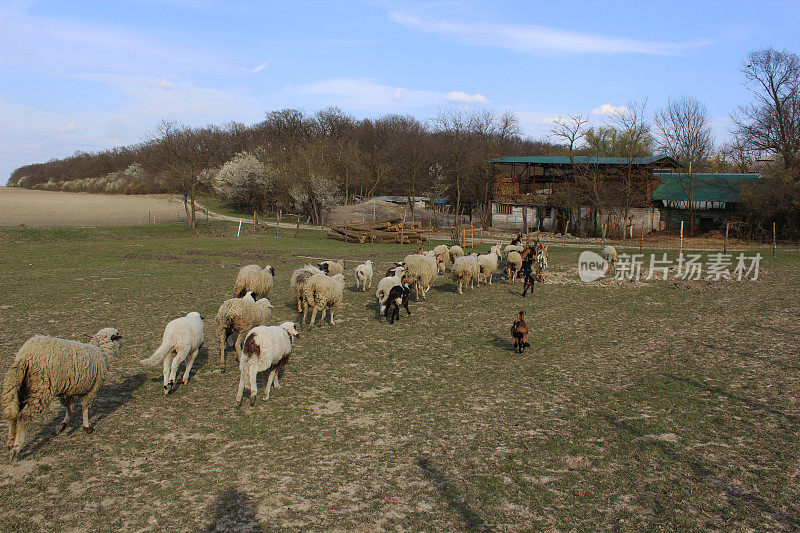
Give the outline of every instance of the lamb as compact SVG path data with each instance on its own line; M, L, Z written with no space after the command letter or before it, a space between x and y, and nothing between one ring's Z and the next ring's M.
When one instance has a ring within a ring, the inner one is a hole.
M326 310L330 310L330 324L335 326L334 317L334 309L340 305L343 299L343 292L345 279L343 274L337 274L332 277L322 274L318 274L311 277L305 284L303 296L304 307L303 316L303 323L305 323L309 307L312 311L311 319L308 325L309 330L314 323L316 315L318 311L322 311L321 321L324 321Z
M514 348L520 353L523 353L525 348L531 346L528 342L529 330L528 326L525 320L525 311L521 309L518 313L518 318L513 323L510 329L513 341Z
M317 274L324 274L324 272L313 265L307 264L305 266L295 270L292 274L290 281L290 286L293 292L298 308L298 313L303 312L302 304L304 288L308 279Z
M520 270L522 266L523 260L521 255L519 251L511 250L506 259L507 271L509 283L514 283L516 279L517 274Z
M462 247L458 245L454 245L449 248L450 256L451 263L454 263L456 258L461 257L465 255L465 253Z
M519 244L509 244L504 247L503 252L503 256L507 258L509 253L513 251L515 251L519 253L523 252L525 248L523 245Z
M295 337L299 336L296 323L290 322L285 322L278 326L261 326L254 328L248 332L244 345L244 351L240 366L240 379L236 399L238 408L241 404L246 381L249 386L250 394L250 405L254 407L257 393L257 373L265 371L270 371L266 387L266 399L268 399L273 382L276 388L280 388L277 371L288 362Z
M186 360L183 383L187 384L192 366L204 341L204 333L203 320L199 312L191 312L185 316L170 321L165 328L160 346L156 350L149 358L139 361L148 366L156 366L163 361L163 384L165 396L170 393L174 385L177 369L182 362Z
M17 353L14 361L5 376L1 403L3 415L9 422L8 448L12 459L16 457L24 443L26 430L33 416L46 410L56 395L67 410L58 432L65 430L73 410L71 401L78 397L83 409L83 430L89 434L94 430L89 423L89 408L108 375L110 363L116 356L122 345L121 335L116 328L104 328L92 337L88 344L49 336L36 335L24 343Z
M435 262L437 274L443 274L445 271L445 264L444 260L442 256L437 256L433 250L424 251L420 254L430 258Z
M338 274L344 274L344 260L340 260L337 262L331 260L327 260L322 262L318 264L319 269L323 271L327 275L332 277Z
M404 263L396 263L396 265L388 270L385 275L387 277L395 277L393 276L402 277L405 273L405 268Z
M273 287L273 278L275 274L274 268L267 264L263 270L259 265L252 264L242 267L238 273L234 288L234 297L239 298L243 297L248 292L253 292L253 299L267 298Z
M457 290L459 294L463 294L462 287L469 283L470 288L474 288L474 283L478 278L480 274L480 266L476 255L472 254L468 256L457 257L454 262L451 271L452 280L457 284Z
M616 264L618 260L618 255L615 246L607 245L602 248L601 253L602 257L608 264L609 270L616 273Z
M383 313L385 318L390 318L390 324L394 323L395 319L399 320L399 309L402 305L406 310L408 315L411 315L408 305L409 296L411 291L409 287L407 278L403 278L400 284L392 287L389 292L386 299L382 305L384 309Z
M437 266L434 258L418 254L406 256L404 260L406 272L405 277L410 278L412 283L416 286L417 301L420 301L420 290L422 290L422 299L431 287L434 278L437 274Z
M229 335L236 334L234 345L236 351L237 361L241 361L242 348L245 336L248 331L256 326L265 325L271 313L273 306L268 299L264 298L254 301L252 293L248 293L242 298L235 298L227 300L221 305L215 318L216 333L220 341L220 372L224 374L226 357L225 350L225 344Z
M380 315L383 315L386 308L384 302L386 302L390 291L393 287L402 285L402 276L398 275L399 276L386 276L379 281L377 290L376 291L376 296L378 303Z
M478 255L478 260L480 267L480 275L477 283L480 285L481 278L485 281L488 280L488 284L492 285L492 276L498 269L498 264L501 258L501 246L499 243L494 246L492 246L489 253Z
M371 290L373 274L373 261L368 260L357 266L355 270L356 284L356 290L366 291L368 283Z

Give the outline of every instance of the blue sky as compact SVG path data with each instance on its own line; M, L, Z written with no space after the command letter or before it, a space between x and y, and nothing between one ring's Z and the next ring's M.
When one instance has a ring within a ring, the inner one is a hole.
M711 112L718 142L726 139L730 112L749 99L738 70L750 49L768 46L800 53L800 1L623 2L447 1L436 2L324 1L107 0L102 2L5 1L0 4L0 185L20 165L141 141L161 119L169 118L193 125L239 121L249 124L261 120L266 112L293 106L311 112L333 104L358 117L373 117L391 113L410 114L424 120L434 117L438 106L488 106L498 111L512 110L518 115L526 135L546 138L552 118L568 114L591 114L593 122L600 123L603 110L647 97L650 112L664 106L670 97L692 95L705 103Z

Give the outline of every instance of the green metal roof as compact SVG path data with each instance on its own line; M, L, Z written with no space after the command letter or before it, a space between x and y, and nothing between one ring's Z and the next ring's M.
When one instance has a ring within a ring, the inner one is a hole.
M490 162L495 163L518 163L548 165L571 165L574 160L574 164L628 165L628 159L624 157L605 157L583 156L575 155L571 160L569 156L520 156L500 157L491 159ZM641 166L655 164L671 167L678 167L677 162L668 156L650 156L646 157L636 157L631 160L633 165Z
M764 181L759 174L707 174L694 174L692 186L693 194L693 201L722 202L738 202L742 184L755 184ZM664 173L658 174L662 179L662 183L653 193L651 198L655 200L676 201L688 201L689 177L684 173Z

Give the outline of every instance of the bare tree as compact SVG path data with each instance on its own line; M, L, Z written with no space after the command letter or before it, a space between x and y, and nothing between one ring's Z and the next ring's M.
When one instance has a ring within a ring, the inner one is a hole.
M589 116L577 115L569 115L555 119L550 129L551 137L557 142L565 142L569 148L569 155L571 158L578 142L586 135L585 125L589 122Z
M754 150L779 156L785 170L797 173L800 168L800 57L794 53L766 48L751 52L741 70L745 78L744 86L754 95L755 100L748 105L740 106L731 118L734 124L734 134L742 139ZM800 179L799 174L794 179Z
M705 105L692 97L683 96L675 100L670 100L665 108L658 111L655 115L655 123L660 135L659 143L662 151L677 161L681 166L679 173L679 181L688 200L688 205L690 212L690 235L693 235L695 218L694 197L694 173L713 152L713 139L709 113Z

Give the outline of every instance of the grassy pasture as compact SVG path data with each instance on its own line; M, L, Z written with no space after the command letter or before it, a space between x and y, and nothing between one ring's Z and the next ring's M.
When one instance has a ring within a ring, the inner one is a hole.
M360 259L399 260L415 246L350 245L303 232L299 240L262 234L231 237L231 226L219 224L194 235L180 225L87 229L0 229L0 371L5 372L19 346L36 332L76 339L110 324L122 330L126 344L92 410L93 435L82 434L79 415L62 435L53 434L63 413L57 402L31 425L21 461L12 464L0 457L1 530L182 531L242 527L246 530L494 530L793 529L800 523L800 255L792 249L764 259L759 281L715 283L669 281L580 284L574 274L580 248L551 249L551 277L525 300L504 279L459 296L449 278L439 277L424 303L411 302L412 315L391 326L375 316L374 288L387 264L378 264L372 292L355 293L352 270ZM220 302L229 296L238 266L270 262L276 270L274 323L298 318L287 285L292 270L307 261L303 256L347 258L347 289L336 327L326 324L301 333L279 389L266 401L233 409L238 373L230 351L227 374L216 373L219 356L212 321ZM190 383L164 398L160 372L137 363L157 347L166 322L193 309L206 317L206 344ZM521 356L512 351L508 328L518 309L526 309L533 331L530 349Z

